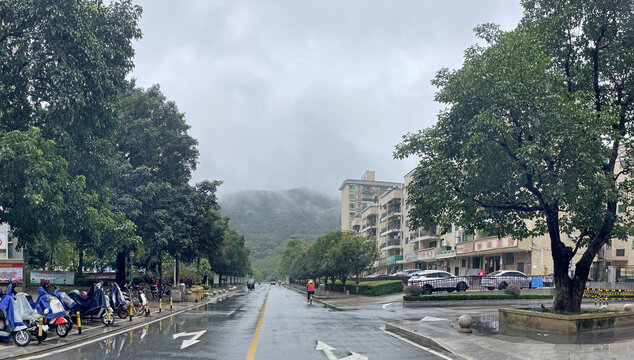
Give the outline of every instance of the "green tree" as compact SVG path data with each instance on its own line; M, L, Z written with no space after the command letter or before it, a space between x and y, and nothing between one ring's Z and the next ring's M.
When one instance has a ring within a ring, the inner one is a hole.
M99 1L6 0L0 3L0 80L0 135L17 132L32 133L31 126L40 129L39 136L49 141L41 149L31 149L31 153L41 151L48 157L56 156L64 160L65 165L55 161L55 174L68 173L66 181L51 181L46 185L52 193L62 194L62 206L57 200L47 204L56 214L49 212L48 220L53 224L51 229L40 220L36 228L18 219L7 219L13 227L21 245L42 249L34 240L48 242L51 252L60 235L74 243L80 256L78 266L81 272L84 249L95 248L101 239L91 238L98 233L111 233L124 230L120 235L130 241L130 224L120 215L108 211L109 183L116 172L112 158L113 133L118 127L118 102L125 83L125 77L132 68L133 49L131 41L141 36L137 24L141 11L131 1L111 2L106 5ZM35 214L39 209L27 207L14 211ZM0 207L7 209L17 204L1 203ZM109 221L96 220L95 215L109 217ZM105 231L99 230L105 225L113 225ZM30 206L26 201L20 206Z
M167 100L157 84L146 90L136 87L134 81L127 84L125 95L121 98L122 108L121 126L116 134L116 149L121 170L121 174L113 184L115 195L111 201L113 208L126 214L137 226L137 234L142 238L145 256L138 258L142 266L156 266L161 275L163 254L167 252L178 260L193 253L185 250L192 249L192 229L196 212L201 210L195 204L197 200L195 191L188 183L192 172L195 168L198 152L196 148L197 141L187 134L189 127L173 102ZM118 282L125 282L126 256L133 246L119 248L117 263Z
M460 223L470 231L481 229L499 236L510 235L518 239L545 234L549 234L554 262L556 293L553 303L554 311L578 312L590 266L601 247L612 239L625 239L632 230L632 214L617 214L617 204L632 205L632 184L628 160L632 157L631 131L634 90L633 54L630 50L634 37L632 1L595 2L583 1L524 0L525 16L517 30L504 34L489 24L476 28L477 33L491 44L486 48L475 46L467 50L462 68L454 71L441 70L432 82L440 88L435 99L448 107L439 114L437 125L414 134L408 134L397 148L395 157L420 156L420 162L408 190L413 208L410 213L412 227L427 227L440 224L446 229L453 223ZM568 264L581 247L586 249L577 264L574 278L567 277ZM575 234L572 248L562 241L561 234Z
M348 277L352 274L356 275L356 288L358 292L359 275L373 265L374 261L378 260L379 255L375 243L367 241L365 237L358 236L350 232L340 232L340 241L328 251L327 256L328 260L332 263L333 271L336 276L343 284L344 293L346 290L346 282Z

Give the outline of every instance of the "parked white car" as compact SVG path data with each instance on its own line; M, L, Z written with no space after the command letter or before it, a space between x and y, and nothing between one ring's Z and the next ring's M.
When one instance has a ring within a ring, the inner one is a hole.
M428 295L436 291L446 291L450 292L455 291L467 291L469 282L466 277L459 276L455 276L448 272L440 270L426 270L419 274L412 276L408 281L408 285L418 285L423 289L423 294Z
M501 270L492 273L483 277L481 282L482 286L488 288L489 290L500 289L500 290L505 289L509 285L514 284L522 288L531 288L532 278L519 271L511 270Z

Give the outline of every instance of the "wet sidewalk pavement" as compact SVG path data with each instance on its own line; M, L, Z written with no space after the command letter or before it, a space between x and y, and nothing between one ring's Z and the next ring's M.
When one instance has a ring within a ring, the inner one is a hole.
M488 360L507 359L634 359L634 328L620 328L569 335L503 326L499 328L497 307L481 308L443 309L437 317L424 317L418 320L405 320L386 323L386 329L421 345L440 348L466 359L484 359ZM472 334L458 332L458 318L465 314L470 315L474 321Z
M206 303L219 301L229 296L233 296L237 291L224 289L219 292L215 289L217 295L206 297L197 302L174 302L170 311L169 299L163 302L161 313L159 309L158 301L149 301L150 315L134 316L131 322L128 318L122 319L117 316L113 325L108 327L105 326L99 321L82 320L82 333L78 334L77 324L74 324L72 329L68 336L64 338L60 338L53 332L49 331L47 339L38 346L36 337L32 337L31 343L25 347L18 347L11 341L4 343L0 343L0 359L11 359L36 354L79 343L110 334L115 334L121 331L137 328L156 321L193 309Z
M350 290L351 292L349 295L337 292L328 292L328 296L314 296L313 301L324 304L329 307L339 310L353 309L360 306L383 304L387 304L397 302L402 302L403 298L403 293L399 293L382 296L377 296L355 295L351 293L355 290L353 285ZM285 286L285 287L299 293L306 294L306 290L302 287L290 284Z

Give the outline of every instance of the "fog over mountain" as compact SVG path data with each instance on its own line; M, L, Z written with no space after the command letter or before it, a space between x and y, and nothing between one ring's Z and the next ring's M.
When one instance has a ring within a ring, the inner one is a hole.
M316 191L304 188L298 188L289 190L277 191L250 191L238 192L222 196L219 200L222 210L222 215L230 218L230 226L245 237L246 244L249 249L254 268L260 271L265 278L271 276L277 267L283 250L288 239L292 236L311 243L321 236L340 229L340 200Z

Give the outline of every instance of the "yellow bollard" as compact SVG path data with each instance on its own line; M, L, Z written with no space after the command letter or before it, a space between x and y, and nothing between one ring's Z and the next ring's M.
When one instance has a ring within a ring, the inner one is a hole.
M133 315L133 306L132 302L130 302L129 315L129 321L132 321Z
M195 302L198 302L199 296L198 292L196 292L195 298Z
M110 326L111 324L111 316L110 307L107 307L107 321Z
M38 344L41 344L42 342L43 330L42 325L43 327L43 318L41 317L39 318L38 331L38 337L37 335L38 340Z
M161 313L162 309L162 299L159 299L159 313Z
M77 325L78 329L78 333L80 336L82 331L81 328L81 321L80 312L78 311L76 312L77 318Z
M149 310L149 303L150 302L146 303L145 316L149 316L150 311Z
M170 310L172 310L172 297L170 294Z

